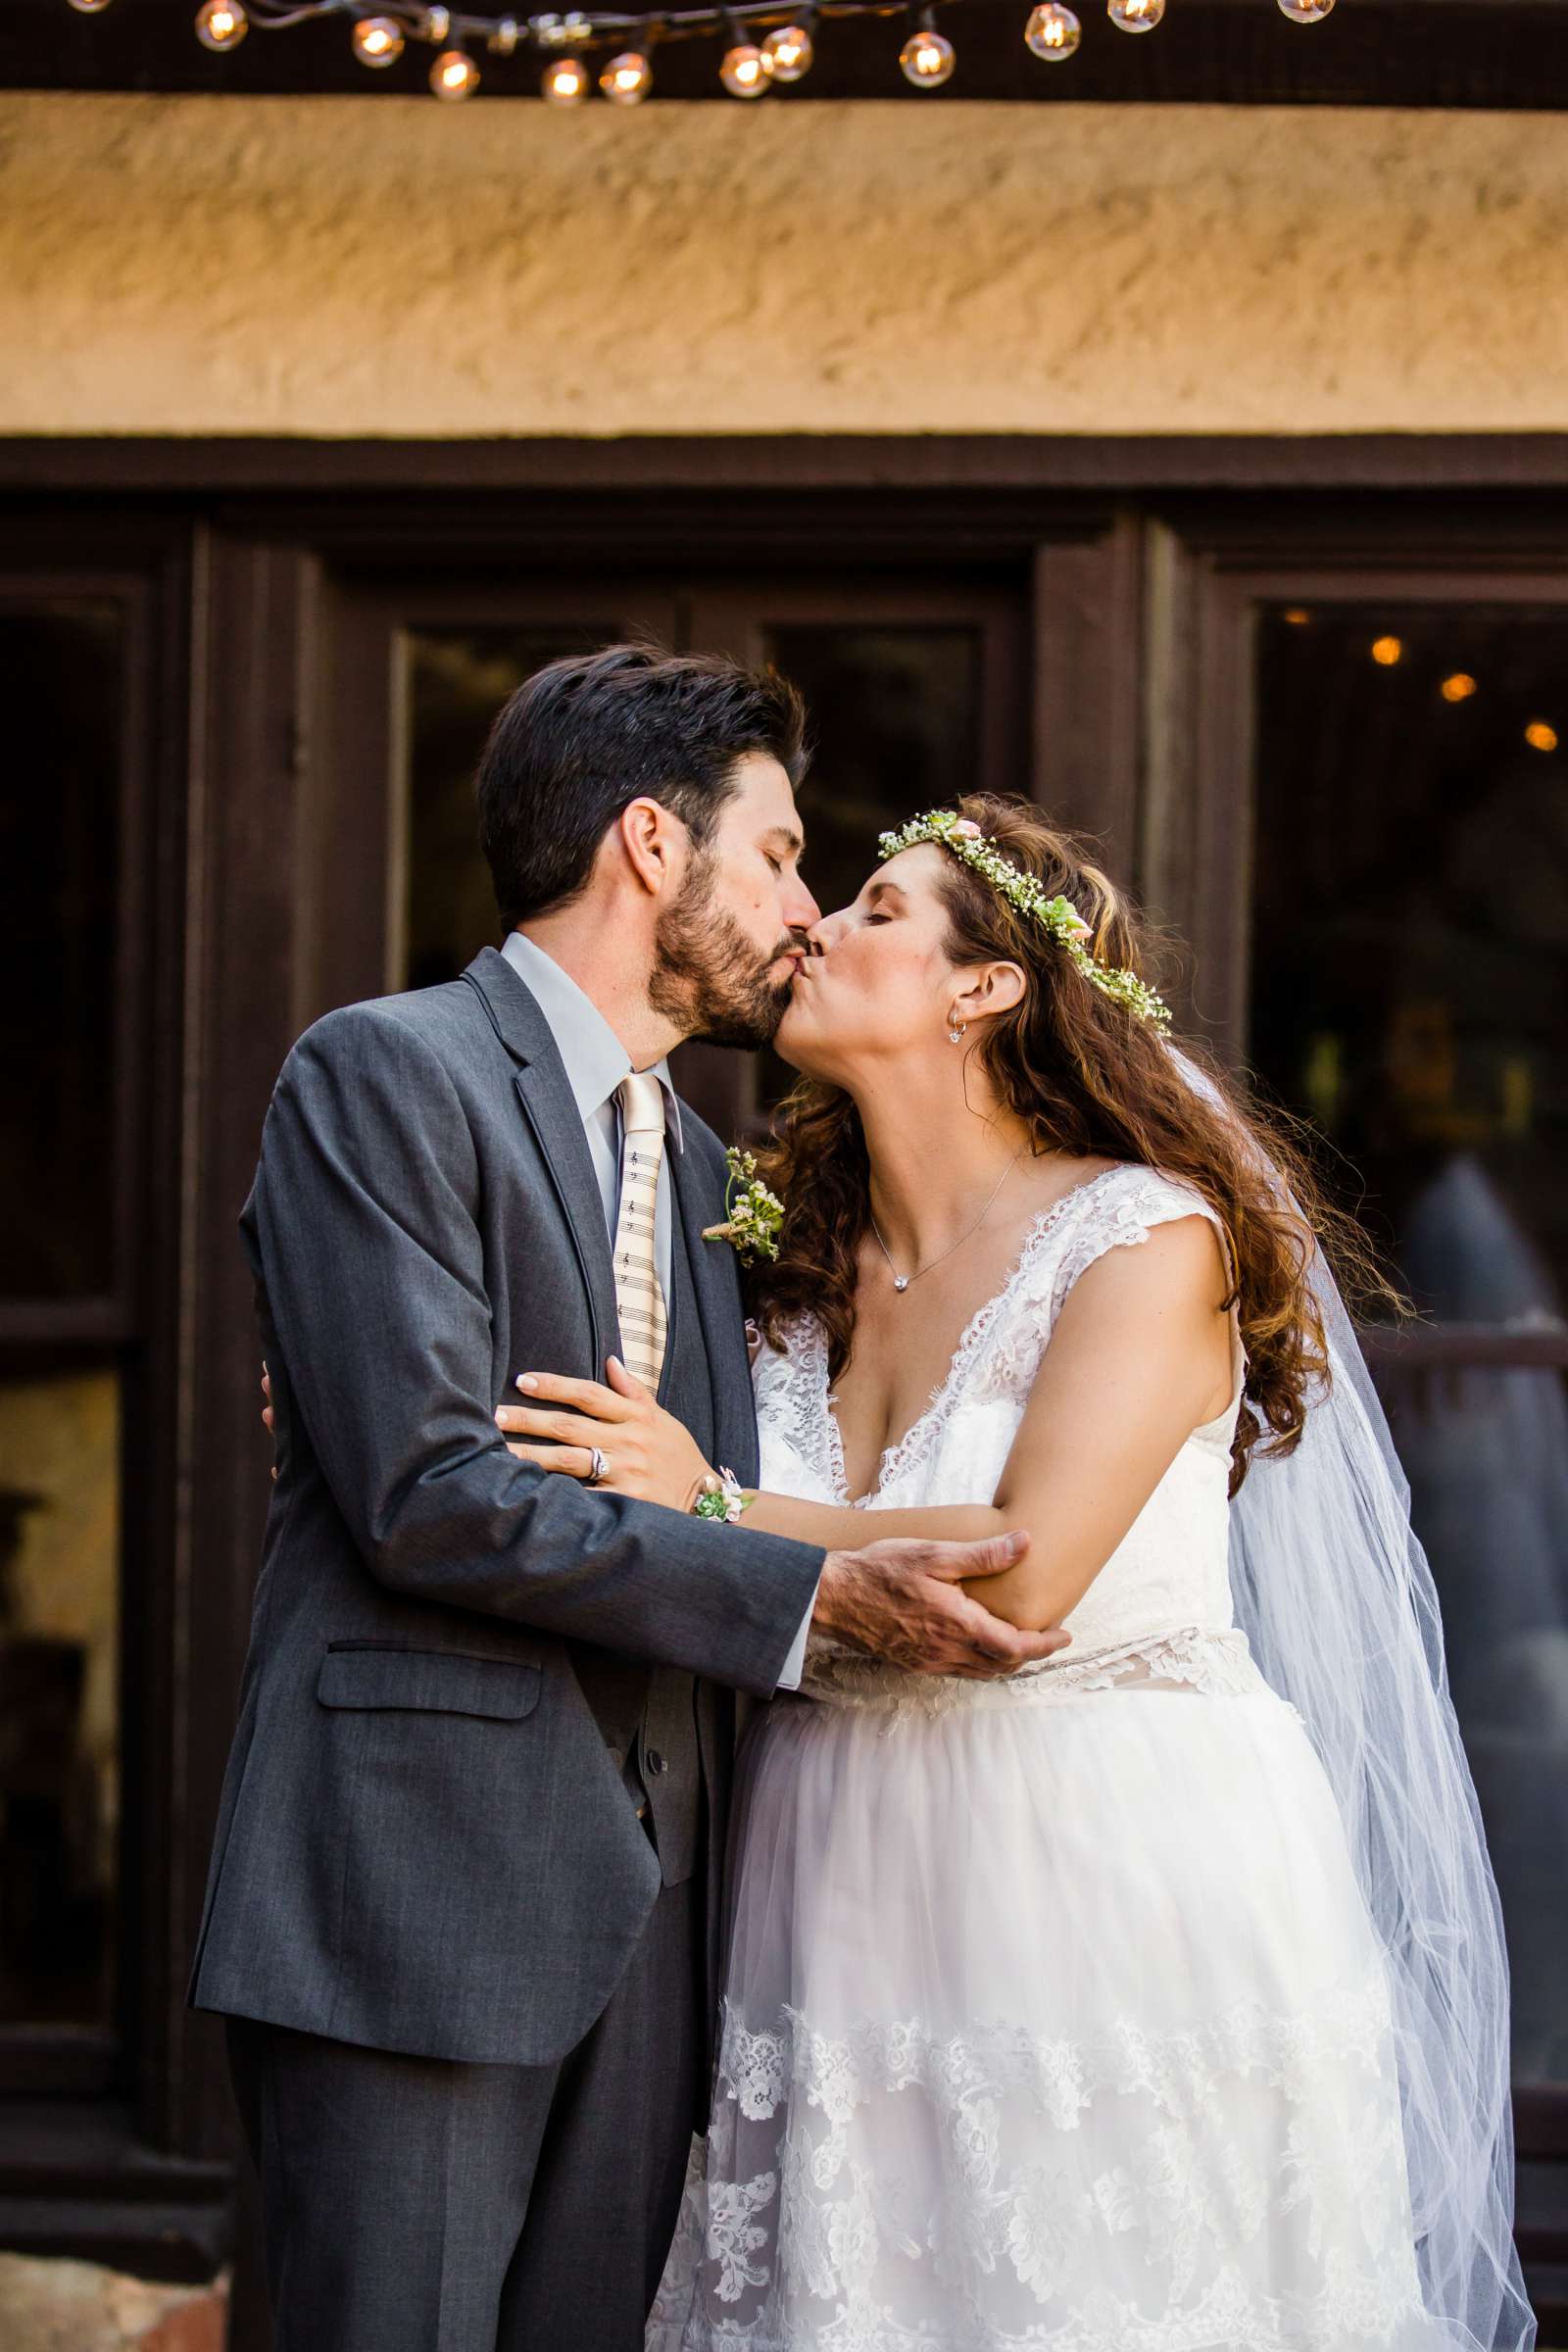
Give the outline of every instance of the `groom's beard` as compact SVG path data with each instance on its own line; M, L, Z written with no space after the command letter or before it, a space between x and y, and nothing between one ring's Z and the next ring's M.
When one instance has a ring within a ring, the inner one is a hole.
M655 965L648 988L652 1007L701 1041L754 1051L770 1043L789 1004L794 973L779 982L768 978L770 965L797 944L787 935L762 962L737 922L712 903L712 860L694 859L677 900L661 918L657 929Z

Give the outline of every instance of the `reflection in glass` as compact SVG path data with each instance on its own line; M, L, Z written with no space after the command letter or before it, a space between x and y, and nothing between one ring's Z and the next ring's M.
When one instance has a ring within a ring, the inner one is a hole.
M104 1368L0 1379L0 2024L105 2026L109 2023L118 1815L118 1594L120 1384L117 1372Z
M112 606L62 601L0 612L0 675L6 678L8 790L0 800L0 871L10 879L0 950L0 1297L60 1300L106 1295L113 1284L111 1166L115 1090L114 1029L121 710L120 615Z
M805 876L824 914L852 902L875 862L877 834L916 811L971 787L980 772L980 641L976 630L961 625L836 624L776 624L767 631L766 656L806 696L814 754L800 802L808 837ZM788 1089L795 1075L770 1053L760 1057L760 1100L764 1108Z
M423 987L456 978L484 944L499 944L500 925L488 868L478 847L474 775L492 721L515 687L551 660L614 642L625 632L605 620L548 629L507 623L410 630L407 641L407 738L409 750L408 969L399 986Z
M1548 611L1335 608L1275 612L1260 624L1251 1058L1268 1088L1314 1119L1339 1153L1325 1170L1363 1215L1417 1307L1436 1321L1568 1336L1568 617ZM1568 1985L1557 1956L1568 1943L1568 1406L1560 1368L1505 1364L1391 1371L1382 1384L1444 1610L1449 1673L1503 1899L1513 1976L1515 2074L1520 2081L1568 2080Z

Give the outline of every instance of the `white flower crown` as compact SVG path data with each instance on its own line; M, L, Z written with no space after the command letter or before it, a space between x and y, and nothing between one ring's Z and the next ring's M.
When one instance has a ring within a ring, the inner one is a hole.
M1011 904L1038 922L1061 946L1077 968L1101 993L1120 1003L1141 1017L1163 1028L1172 1016L1158 995L1131 970L1100 963L1083 943L1092 936L1091 927L1064 896L1048 897L1038 878L1010 861L977 824L950 809L936 809L910 819L902 828L879 835L879 855L883 861L923 841L937 841L989 881Z

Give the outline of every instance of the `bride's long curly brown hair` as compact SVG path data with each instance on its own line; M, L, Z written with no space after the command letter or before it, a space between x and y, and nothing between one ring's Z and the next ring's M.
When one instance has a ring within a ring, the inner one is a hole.
M1304 1152L1283 1120L1243 1100L1226 1071L1200 1046L1183 1040L1182 1051L1215 1090L1209 1101L1184 1078L1161 1032L1088 981L1049 934L956 856L944 854L940 890L951 922L946 951L956 967L1007 958L1022 967L1029 985L1016 1007L989 1019L974 1048L1000 1101L1028 1127L1033 1150L1141 1163L1190 1183L1214 1207L1228 1236L1239 1325L1249 1363L1232 1456L1231 1493L1240 1487L1254 1448L1288 1453L1300 1441L1309 1393L1329 1375L1323 1327L1307 1279L1315 1244L1353 1301L1398 1305L1357 1226L1326 1201ZM787 1317L808 1311L826 1331L830 1379L838 1379L853 1353L858 1256L869 1215L868 1159L858 1111L843 1089L803 1076L775 1112L771 1139L756 1147L760 1176L785 1201L777 1260L758 1263L749 1279L750 1305L768 1341L778 1343ZM1145 975L1151 935L1134 908L1075 837L1054 827L1031 802L978 793L955 804L1014 862L1072 903L1092 929L1086 944L1099 961ZM1288 1199L1263 1162L1265 1153L1290 1190Z

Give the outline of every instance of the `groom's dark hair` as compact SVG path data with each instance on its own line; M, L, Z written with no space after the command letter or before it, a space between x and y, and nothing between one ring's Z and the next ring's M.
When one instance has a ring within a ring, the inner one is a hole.
M699 847L707 842L736 786L735 763L748 753L770 755L798 786L806 770L805 707L799 692L772 669L758 670L717 655L677 656L648 641L554 660L510 696L494 721L476 775L480 837L505 928L568 903L585 888L604 833L635 798L651 797L683 820Z

